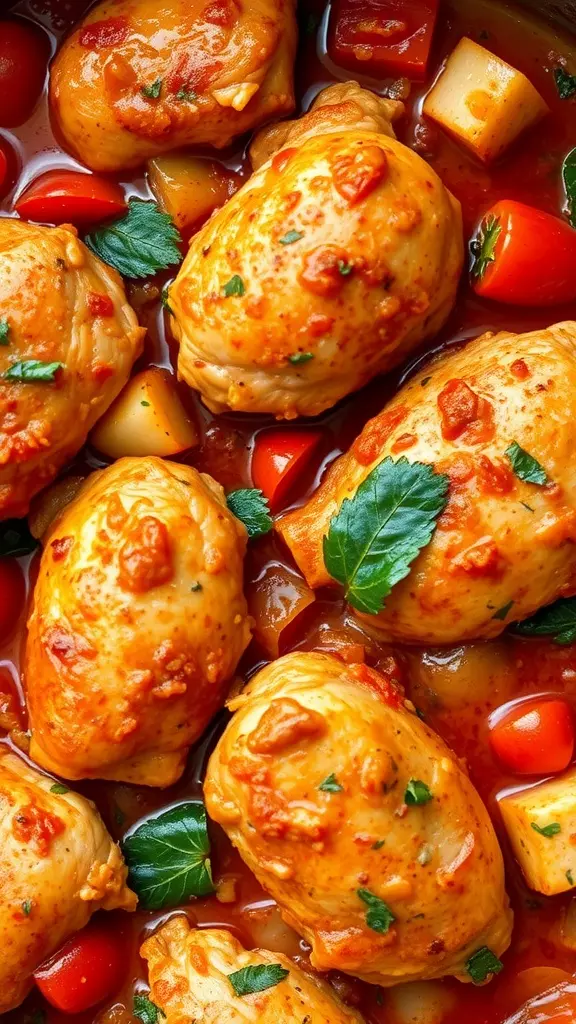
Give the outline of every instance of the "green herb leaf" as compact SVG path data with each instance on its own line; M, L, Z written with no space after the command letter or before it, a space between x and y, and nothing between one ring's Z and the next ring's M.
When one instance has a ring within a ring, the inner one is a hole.
M447 476L435 473L431 465L410 462L404 457L397 461L387 458L375 467L351 499L345 499L337 515L331 521L328 535L324 539L324 561L329 574L344 586L347 600L359 611L377 615L395 584L406 577L415 558L430 541L435 529L436 521L446 504L449 481Z
M289 230L283 237L279 239L279 242L284 245L289 245L294 243L302 238L304 234L303 232L295 230Z
M0 345L5 346L9 345L9 341L10 327L9 323L7 319L0 319Z
M141 89L142 94L147 98L156 100L160 98L162 87L162 79L158 78L152 83L148 85L144 85Z
M228 975L229 980L236 995L241 996L266 990L275 986L285 979L290 971L279 964L263 964L254 966L248 966Z
M193 584L192 584L190 588L191 592L198 592L202 591L202 584L198 581L197 581Z
M70 789L66 785L57 782L53 784L50 788L50 792L59 795L63 795L69 793Z
M514 440L511 445L506 449L505 454L509 460L516 476L523 481L531 483L539 486L543 486L549 482L549 478L541 464Z
M573 644L576 640L576 597L562 598L554 603L538 610L533 616L519 623L514 624L513 629L515 633L528 636L551 636L555 643L562 646Z
M499 218L489 214L481 223L476 235L470 243L470 251L472 258L471 276L476 280L482 279L490 263L494 262L496 245L502 231L502 227Z
M198 98L198 94L194 90L181 87L176 94L176 99L180 101L191 102L195 102Z
M25 916L29 916L31 912L32 908L32 902L29 900L25 900L22 904L22 910Z
M146 400L141 400L140 404L142 405L140 406L148 407L150 406L150 402Z
M562 169L562 177L567 199L567 211L570 222L576 228L576 148L573 148L565 158Z
M371 848L374 850L380 850L385 844L385 840L381 839L383 840L377 840L377 841L373 843Z
M338 783L337 779L334 773L332 773L322 782L318 788L322 791L327 792L334 793L342 791L344 787Z
M567 880L572 887L574 884L574 880L572 872L569 868L565 873Z
M174 314L169 303L169 287L167 284L162 290L161 296L162 306L172 317Z
M210 849L205 809L201 802L189 802L172 808L159 816L148 819L123 841L123 850L130 872L130 884L139 897L141 908L149 910L156 910L185 904L193 897L203 897L214 891L209 857Z
M102 260L128 278L144 278L181 262L181 237L170 216L162 212L155 202L131 198L128 213L119 219L87 235L85 239L87 245Z
M242 278L236 273L223 287L223 293L225 297L230 297L235 296L242 297L245 293L245 286Z
M539 834L547 838L552 838L561 832L561 825L557 822L541 827L535 822L531 822L531 828Z
M495 612L491 619L495 620L504 621L507 617L509 613L515 602L512 600L503 606Z
M427 785L420 780L414 779L410 779L404 795L404 801L408 806L421 805L425 804L433 799L433 795Z
M16 557L25 555L34 551L39 545L38 540L31 535L26 519L9 519L0 523L0 557L14 556Z
M5 379L26 382L53 382L58 371L64 367L64 364L60 362L45 362L38 360L26 360L15 363L6 370L3 375Z
M366 922L369 928L382 934L386 934L392 924L396 919L387 904L369 890L365 889L357 889L357 895L368 907L366 915Z
M288 357L290 363L296 365L308 362L314 358L313 354L309 352L303 352L301 353L296 353Z
M272 529L273 523L268 503L261 490L254 488L243 488L230 492L227 496L228 508L237 519L244 523L250 538L255 538L267 533Z
M350 275L353 270L353 264L346 262L342 260L339 260L337 266L338 264L338 270L341 275L345 277Z
M143 1024L157 1024L160 1017L164 1018L166 1016L163 1010L150 1000L148 996L140 994L135 994L133 1000L133 1015L141 1020Z
M481 984L492 974L498 974L503 968L503 964L488 947L482 947L470 957L466 964L466 970L474 984Z
M432 378L431 376L425 376L420 382L420 386L425 386L429 383Z
M553 72L554 79L560 99L565 100L570 98L576 94L576 76L569 73L562 67L556 67Z

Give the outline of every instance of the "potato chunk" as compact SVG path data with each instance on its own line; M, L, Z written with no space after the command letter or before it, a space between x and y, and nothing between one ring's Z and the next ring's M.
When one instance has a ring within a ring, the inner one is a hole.
M501 813L514 851L529 887L546 895L553 895L572 889L576 882L576 768L565 774L541 785L506 796L500 803Z
M148 176L150 185L162 209L169 213L180 231L190 233L199 228L216 209L224 205L241 185L241 177L216 161L191 156L186 153L177 152L163 155L148 162Z
M465 36L459 43L447 61L446 67L424 102L424 112L469 148L484 162L492 161L508 147L520 133L547 113L548 106L526 76L480 45Z

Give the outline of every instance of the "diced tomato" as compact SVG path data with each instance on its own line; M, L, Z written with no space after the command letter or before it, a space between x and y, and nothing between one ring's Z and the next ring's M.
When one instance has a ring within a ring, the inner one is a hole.
M501 717L496 717L490 733L490 739L493 750L503 765L515 774L546 774L560 772L570 764L574 751L574 729L572 709L566 700L541 698L520 703Z
M34 979L38 988L49 1003L57 1009L67 1013L80 1013L99 1003L116 991L122 983L126 967L122 936L111 920L101 921L93 920L85 929L74 936L53 956L34 973Z
M425 77L440 0L334 0L331 10L328 39L328 52L333 62L354 72L376 77L402 76L420 80Z
M0 642L9 636L17 622L24 603L26 591L24 576L18 562L12 558L1 558L0 563Z
M485 215L471 246L474 261L472 269L472 283L477 295L507 304L526 306L547 306L576 300L576 231L562 219L521 203L510 200L502 200L495 204Z
M31 115L41 95L45 81L50 51L49 39L41 29L24 19L2 19L0 23L0 126L10 128L16 127L24 123Z
M322 436L319 430L298 430L272 429L257 434L251 465L252 477L255 487L261 489L273 509L280 505L297 476L309 463Z
M123 190L119 185L96 175L72 171L59 170L48 172L35 179L14 204L19 216L25 219L56 224L69 222L84 225L119 216L125 212L127 205Z

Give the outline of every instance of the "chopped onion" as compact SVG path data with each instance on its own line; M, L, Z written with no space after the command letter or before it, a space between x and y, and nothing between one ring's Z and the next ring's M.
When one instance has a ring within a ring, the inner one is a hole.
M314 594L297 572L280 563L272 562L267 565L255 580L249 582L246 589L249 611L255 622L254 631L256 637L268 655L274 659L279 655L282 635L285 629L297 619L315 600Z

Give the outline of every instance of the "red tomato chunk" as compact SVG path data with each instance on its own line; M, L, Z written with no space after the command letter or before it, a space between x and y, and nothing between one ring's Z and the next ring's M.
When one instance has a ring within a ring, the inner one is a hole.
M438 0L334 0L329 27L328 52L334 62L353 71L375 77L402 76L420 80L425 76L438 9Z

